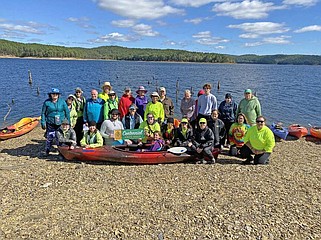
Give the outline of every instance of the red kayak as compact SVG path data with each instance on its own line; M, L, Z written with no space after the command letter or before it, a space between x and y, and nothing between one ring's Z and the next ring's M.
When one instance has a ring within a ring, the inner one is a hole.
M321 127L311 127L310 130L310 135L311 135L317 138L321 139Z
M298 124L293 124L288 127L288 129L289 135L296 136L294 137L300 138L306 136L308 133L308 129L305 127Z
M72 150L67 147L58 147L60 153L68 160L100 161L115 162L119 163L136 164L156 164L175 163L189 161L195 161L195 156L185 153L175 154L168 151L163 151L149 152L151 151L140 152L136 151L137 147L123 146L124 145L116 146L106 146L101 147L97 148L82 148L78 147ZM217 159L219 153L219 149L214 149L213 154L216 159Z

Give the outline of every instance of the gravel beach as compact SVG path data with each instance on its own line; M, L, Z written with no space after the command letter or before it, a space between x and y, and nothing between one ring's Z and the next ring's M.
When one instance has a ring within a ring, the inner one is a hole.
M31 132L21 137L0 142L0 239L177 239L321 239L321 142L311 138L277 142L269 166L250 166L240 165L242 160L222 154L215 165L176 164L162 165L122 165L103 163L88 163L59 161L57 155L42 157L45 141L42 129L38 127Z

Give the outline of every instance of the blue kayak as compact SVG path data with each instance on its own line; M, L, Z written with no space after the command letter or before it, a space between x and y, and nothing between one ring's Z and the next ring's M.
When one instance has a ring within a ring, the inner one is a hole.
M288 134L289 133L287 128L285 127L283 127L279 124L273 123L268 127L271 129L275 136L276 136L282 139L286 139Z

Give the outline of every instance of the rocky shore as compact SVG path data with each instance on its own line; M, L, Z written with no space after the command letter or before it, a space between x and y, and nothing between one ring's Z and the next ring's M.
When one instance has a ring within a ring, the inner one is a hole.
M39 127L28 134L18 138L0 142L0 239L321 239L321 153L320 142L310 138L297 140L277 142L270 164L266 166L243 166L240 159L221 154L216 165L175 164L165 165L147 165L139 166L102 163L87 163L59 161L57 155L43 157L44 142L43 131Z

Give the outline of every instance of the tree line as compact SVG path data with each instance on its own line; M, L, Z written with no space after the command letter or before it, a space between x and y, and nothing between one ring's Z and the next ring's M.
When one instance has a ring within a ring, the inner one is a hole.
M29 44L10 41L0 39L0 56L26 57L45 58L65 58L88 59L120 60L141 61L155 61L190 62L215 63L233 63L256 64L281 64L304 65L321 65L321 56L317 55L264 55L262 56L250 54L237 56L213 53L193 52L184 50L166 49L133 48L129 48L117 46L107 46L92 48L68 47L49 45L31 43Z

